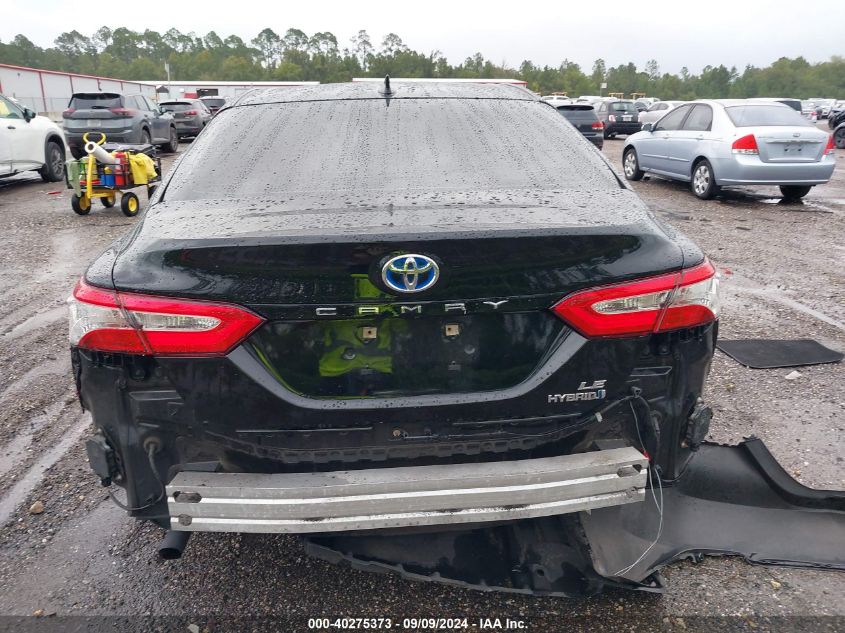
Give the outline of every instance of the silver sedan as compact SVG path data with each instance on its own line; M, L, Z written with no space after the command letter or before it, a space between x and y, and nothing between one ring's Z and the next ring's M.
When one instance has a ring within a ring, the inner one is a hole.
M832 137L809 123L796 111L783 104L754 102L745 100L701 100L679 106L653 124L645 123L642 131L626 138L623 154L623 168L627 180L638 180L648 173L691 183L692 192L699 198L708 199L716 195L722 187L738 185L779 185L784 198L799 199L808 193L813 185L827 183L835 167L835 151Z
M664 116L671 110L687 102L684 101L661 101L653 103L646 111L640 113L638 121L643 124L648 123L654 123Z

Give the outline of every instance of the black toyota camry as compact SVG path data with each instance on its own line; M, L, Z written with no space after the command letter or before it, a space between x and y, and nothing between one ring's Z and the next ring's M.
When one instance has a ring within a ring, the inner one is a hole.
M691 241L659 222L601 155L552 107L515 85L385 81L254 90L223 108L168 175L138 225L92 264L70 298L73 367L82 404L91 412L96 431L87 443L91 464L104 483L122 486L130 514L178 531L322 532L501 522L643 501L649 464L659 465L664 480L678 477L706 432L709 414L701 398L716 339L718 305L715 269Z

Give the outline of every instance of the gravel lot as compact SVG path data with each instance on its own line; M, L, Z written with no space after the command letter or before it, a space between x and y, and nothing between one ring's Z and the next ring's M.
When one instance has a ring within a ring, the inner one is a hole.
M354 571L307 558L297 537L245 535L195 535L182 561L159 562L154 553L162 531L130 521L108 498L87 467L82 441L91 423L75 400L68 359L64 300L89 261L136 222L98 206L85 218L71 212L69 191L56 184L43 184L35 174L0 181L0 216L5 227L0 240L0 348L0 407L0 630L163 630L186 631L260 630L305 631L308 617L358 616L399 618L427 616L522 619L530 631L757 630L845 630L845 574L752 566L740 560L711 558L697 564L681 562L664 570L670 587L665 594L614 592L587 599L549 599L481 593ZM830 184L815 188L803 203L780 204L777 188L747 188L715 201L699 202L684 185L651 178L634 187L658 215L696 240L724 274L725 304L720 333L723 337L814 338L840 351L845 348L845 167L841 164ZM792 370L749 370L717 353L706 397L716 413L710 439L731 443L753 434L762 437L781 463L802 482L815 487L844 488L845 384L843 364L801 368L797 380L785 379ZM603 150L620 171L623 140L608 140ZM28 511L36 501L44 505L43 514Z

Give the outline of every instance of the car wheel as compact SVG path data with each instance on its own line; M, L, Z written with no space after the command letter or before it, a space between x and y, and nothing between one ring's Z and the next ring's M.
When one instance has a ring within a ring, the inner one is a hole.
M64 149L60 144L55 141L50 141L46 144L45 159L45 163L39 171L41 178L46 182L57 182L64 179L64 170L65 156Z
M623 158L623 169L626 179L632 181L638 181L642 179L644 175L644 173L639 167L638 159L636 151L632 146L626 149Z
M128 217L135 217L138 213L140 209L140 202L137 196L131 192L127 192L122 195L121 200L121 212Z
M714 197L718 192L719 188L716 184L715 178L712 167L708 160L704 159L695 164L693 169L691 187L692 191L696 197L706 200Z
M91 209L91 201L86 195L79 196L73 193L71 200L71 205L74 212L80 215L87 215Z
M170 132L169 142L161 147L166 153L175 153L178 151L179 139L178 134L175 128L171 127Z
M841 127L834 132L834 143L837 149L845 149L845 127Z
M147 129L142 129L141 133L140 142L142 145L146 145L151 144L152 141L150 133Z
M784 186L779 187L784 199L796 201L799 200L808 194L812 187L810 186Z

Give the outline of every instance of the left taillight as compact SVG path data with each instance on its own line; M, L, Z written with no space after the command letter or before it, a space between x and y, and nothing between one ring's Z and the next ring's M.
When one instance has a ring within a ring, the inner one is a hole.
M214 356L226 354L264 323L261 317L242 307L221 303L196 301L106 290L88 284L81 279L68 301L70 312L70 345L90 350L106 352L164 356Z
M720 306L716 271L710 262L705 260L701 265L676 272L626 283L579 291L567 297L552 307L552 311L576 330L588 337L607 337L638 336L707 324L717 320Z
M830 134L827 144L824 151L824 155L835 154L835 144L834 139L832 134Z
M603 122L599 121L597 121L592 123L591 128L594 130L603 130L604 126Z

